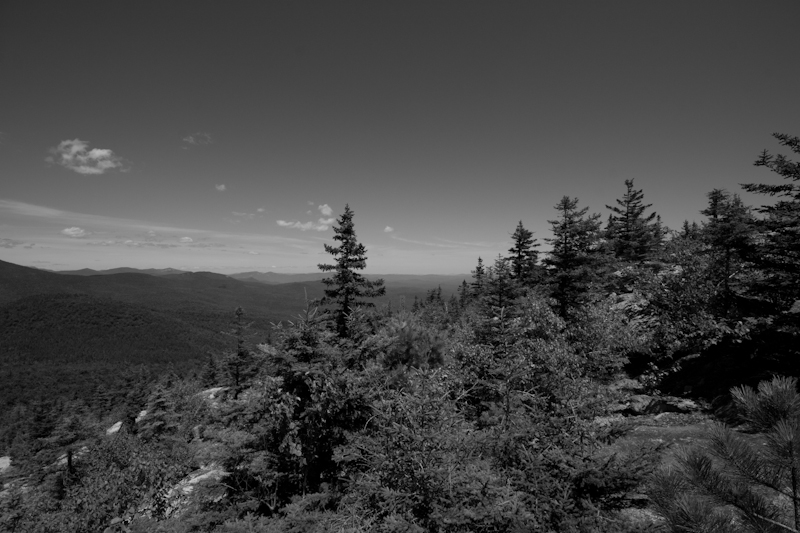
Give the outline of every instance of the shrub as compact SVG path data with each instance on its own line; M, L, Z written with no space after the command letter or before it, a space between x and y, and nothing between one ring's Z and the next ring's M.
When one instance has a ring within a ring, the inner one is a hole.
M795 378L775 377L772 381L759 383L758 393L748 387L737 387L730 391L748 430L763 432L763 446L756 446L729 427L720 423L713 425L708 434L708 446L681 450L676 458L676 464L663 468L654 476L650 495L657 509L665 518L673 531L740 531L771 532L800 530L800 396Z

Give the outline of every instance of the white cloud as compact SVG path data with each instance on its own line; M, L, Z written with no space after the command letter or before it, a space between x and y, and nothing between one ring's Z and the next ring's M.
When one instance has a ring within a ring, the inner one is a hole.
M260 213L261 213L265 212L265 208L261 207L259 207L258 209L257 207L257 212Z
M67 236L75 238L81 238L86 236L90 234L90 233L83 229L79 227L70 227L62 230L61 233Z
M323 204L318 206L318 208L320 212L323 216L330 217L333 213L333 211L331 207L327 204Z
M49 150L52 155L45 158L49 162L57 164L81 174L90 175L99 175L113 169L127 170L122 159L114 154L110 149L89 148L89 143L78 139L63 141L56 147Z
M320 218L318 222L322 225L329 225L333 224L336 220L335 218Z
M391 226L386 226L383 231L386 233L389 233L394 232L394 228L390 227Z
M190 237L181 237L179 240L179 242L184 243L191 243L195 241Z
M194 146L214 144L210 134L206 132L197 132L183 138L182 141Z
M220 191L221 192L226 191L227 189L225 184L219 184L215 185L216 190Z
M323 219L320 219L318 223L310 221L303 223L296 221L293 222L281 220L276 221L279 226L284 227L298 229L302 231L314 230L315 231L325 231L329 229L329 225L333 220L331 218L331 222L327 222Z

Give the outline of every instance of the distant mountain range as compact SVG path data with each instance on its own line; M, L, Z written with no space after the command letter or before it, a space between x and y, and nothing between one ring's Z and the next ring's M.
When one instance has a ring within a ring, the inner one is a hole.
M87 268L70 271L51 271L60 274L85 276L98 275L106 275L126 273L137 273L157 276L175 274L187 273L187 271L169 268L163 269L138 269L125 267L124 267L105 270L95 270Z
M271 324L294 319L303 311L307 301L324 296L323 273L291 274L244 272L229 276L208 272L186 272L174 269L147 269L120 268L102 271L87 269L73 271L51 272L0 261L0 406L22 396L36 395L84 393L99 383L110 384L123 369L143 365L157 372L167 368L184 371L199 367L210 353L220 357L236 344L230 333L235 309L241 306L245 311L245 320L250 323L251 342L263 342L271 332ZM378 305L389 303L399 308L441 286L444 298L454 294L465 276L447 276L369 275L369 279L384 278L388 294L374 301Z
M471 275L433 275L365 274L364 277L371 280L383 279L388 290L395 292L413 292L420 291L424 292L441 287L444 295L454 293L463 280L469 279ZM246 282L258 282L271 285L314 282L319 281L331 275L322 272L291 274L268 272L249 271L227 275L227 277ZM123 267L106 270L85 269L68 271L52 271L58 274L85 276L125 274L145 274L153 276L168 276L193 273L170 268L162 269L139 269Z

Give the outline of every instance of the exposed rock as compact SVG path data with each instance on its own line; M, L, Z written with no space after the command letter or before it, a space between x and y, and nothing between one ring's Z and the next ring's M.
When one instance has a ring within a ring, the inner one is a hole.
M694 401L687 399L676 398L670 397L654 399L646 408L644 414L677 413L689 413L699 410L699 406Z
M615 381L610 385L610 389L614 391L628 391L638 393L642 393L644 390L644 385L639 381L635 379L625 377Z
M147 415L148 411L146 410L141 410L135 419L135 423L138 423Z
M653 511L645 508L637 508L626 508L619 511L619 516L629 524L649 531L653 526L662 526L665 522L664 518Z
M215 388L206 389L196 394L202 397L208 401L211 407L215 408L219 407L220 403L224 400L231 387L213 387Z
M0 474L2 474L6 472L11 466L11 457L9 456L2 456L4 457L0 457Z
M692 400L683 398L669 397L654 397L642 394L630 396L627 406L621 409L617 406L612 406L609 410L612 412L621 412L622 414L635 416L650 415L657 415L663 413L692 413L700 410L700 406Z
M623 412L625 414L637 416L645 414L648 407L654 400L651 396L640 394L630 396L627 406Z
M72 459L77 460L81 458L87 454L89 450L88 446L82 446L81 448L73 452ZM56 463L52 466L62 466L67 465L68 461L68 454L64 453L58 457Z
M618 413L607 416L601 416L595 417L593 421L595 425L601 428L608 427L615 423L624 421L625 417Z
M106 434L108 435L112 435L118 433L122 426L122 421L118 421L106 430Z
M213 485L217 485L216 489L209 493L204 494L208 500L215 503L220 501L224 498L226 491L225 487L218 483L230 474L219 466L221 465L213 463L202 467L186 476L167 493L166 499L167 503L166 516L177 516L186 510L194 492L197 487L202 484Z

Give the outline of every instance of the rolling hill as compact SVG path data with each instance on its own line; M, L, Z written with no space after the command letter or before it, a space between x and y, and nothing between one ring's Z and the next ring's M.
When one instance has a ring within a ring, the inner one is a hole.
M0 307L0 362L0 404L12 404L27 397L36 396L35 391L45 391L48 396L84 396L101 384L112 387L118 377L131 367L144 366L157 374L168 368L180 372L196 368L207 359L208 352L220 354L234 345L234 341L219 331L217 321L157 312L143 307L114 300L79 294L43 294L22 298Z
M208 272L183 272L172 269L145 271L123 268L100 272L88 270L55 273L0 261L0 404L33 395L83 395L99 383L112 382L122 369L143 365L158 373L165 368L189 370L198 368L209 352L220 355L231 345L231 338L223 333L230 330L234 310L239 306L245 310L252 341L261 342L267 337L271 324L296 318L305 307L307 298L313 300L324 296L323 273L296 275L250 272L229 276ZM408 276L386 275L387 295L374 301L379 305L391 302L398 307L441 286L445 296L454 293L463 278L456 276Z

